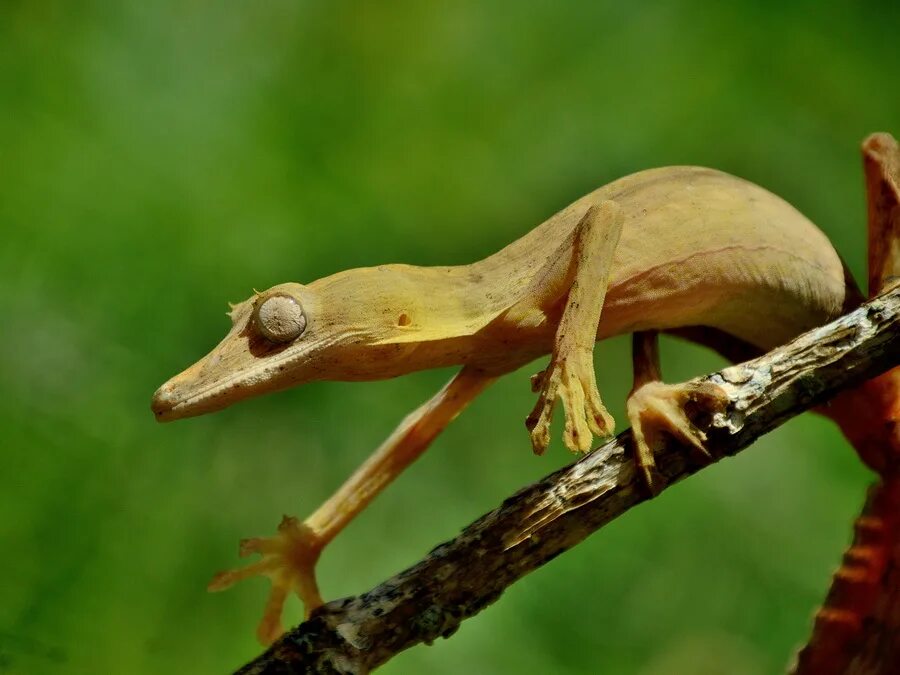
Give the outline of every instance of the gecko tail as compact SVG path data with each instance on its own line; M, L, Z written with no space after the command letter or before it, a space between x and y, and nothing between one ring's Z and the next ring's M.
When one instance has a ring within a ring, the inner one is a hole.
M900 587L894 588L900 568L900 368L895 368L854 389L844 392L821 411L836 421L863 461L880 475L881 480L869 488L864 508L854 524L854 538L835 574L824 605L816 612L812 634L806 646L800 649L790 675L849 675L872 672L900 672L893 670L871 670L872 665L883 666L887 658L895 667L900 668L900 616L896 616L896 606L900 605Z
M900 562L894 558L900 533L900 477L896 474L890 479L881 481L870 487L863 511L855 522L853 543L845 553L840 567L834 574L832 584L823 606L816 614L812 634L806 646L800 649L790 675L848 675L852 673L870 672L860 668L876 646L866 644L875 639L878 625L887 628L891 617L881 615L884 609L879 601L883 594L883 587L888 578L888 571Z
M837 423L864 463L879 474L881 480L870 488L863 512L856 521L854 540L835 575L824 605L817 613L811 638L797 656L791 675L861 675L879 673L900 673L900 366L843 393L818 410ZM889 134L873 134L864 140L862 147L868 206L869 293L871 297L895 283L900 264L900 146ZM848 289L853 287L848 273Z

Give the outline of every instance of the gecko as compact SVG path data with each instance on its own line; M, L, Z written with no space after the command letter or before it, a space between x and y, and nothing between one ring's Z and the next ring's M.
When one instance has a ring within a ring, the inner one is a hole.
M588 452L594 438L611 435L615 425L598 392L593 353L594 342L625 333L633 336L634 386L626 402L626 415L634 433L635 463L651 493L663 487L654 466L654 451L667 435L705 455L705 435L683 411L689 401L715 412L728 402L724 392L714 385L666 384L660 376L658 333L672 333L708 346L737 361L762 353L838 316L861 301L860 294L827 237L791 204L756 184L708 167L676 166L646 170L620 178L580 198L498 252L470 265L425 267L393 264L347 270L307 283L283 282L230 307L231 330L209 354L161 386L154 395L151 408L160 422L213 412L244 399L317 380L362 381L390 378L425 369L454 366L460 369L440 391L408 416L340 488L305 520L285 516L273 536L244 539L240 555L261 554L259 561L215 575L208 589L222 590L245 578L262 575L273 584L256 635L264 645L282 634L281 614L287 594L295 592L308 613L323 604L314 569L324 547L433 442L443 429L496 379L548 354L550 362L530 380L538 401L526 419L532 450L540 455L549 444L554 410L563 403L563 443L575 453Z

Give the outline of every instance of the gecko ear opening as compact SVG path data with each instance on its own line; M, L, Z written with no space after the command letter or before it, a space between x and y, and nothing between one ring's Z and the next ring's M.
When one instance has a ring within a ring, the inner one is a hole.
M277 343L286 343L298 338L304 331L307 325L307 318L300 303L294 296L284 293L278 293L267 296L261 296L256 302L253 313L253 322L259 333L269 341Z

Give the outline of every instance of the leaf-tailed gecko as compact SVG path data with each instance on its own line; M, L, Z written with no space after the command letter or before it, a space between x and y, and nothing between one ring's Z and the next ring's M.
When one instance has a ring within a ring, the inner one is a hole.
M425 267L397 264L348 270L305 284L284 282L231 307L232 330L207 356L158 388L151 405L160 422L213 412L245 398L317 380L361 381L389 378L424 369L456 365L462 368L434 397L412 413L334 495L304 521L285 517L274 536L243 540L240 554L261 553L259 562L215 576L209 587L216 591L255 574L269 576L273 586L257 634L262 643L272 642L282 631L280 618L286 594L296 591L308 612L322 604L313 569L323 548L445 428L491 381L549 353L549 364L531 379L538 401L526 421L535 453L547 448L555 402L564 403L564 442L573 452L589 451L593 437L612 434L614 423L598 394L593 363L593 343L613 335L634 333L634 387L625 407L636 441L636 461L651 491L662 487L654 471L653 448L666 433L703 452L705 436L682 411L689 399L714 410L725 402L724 393L712 385L702 388L661 382L656 333L667 330L708 345L736 360L768 350L808 329L831 320L858 301L859 295L827 237L790 204L757 185L713 169L684 166L647 170L619 179L581 198L500 251L480 261L463 266Z

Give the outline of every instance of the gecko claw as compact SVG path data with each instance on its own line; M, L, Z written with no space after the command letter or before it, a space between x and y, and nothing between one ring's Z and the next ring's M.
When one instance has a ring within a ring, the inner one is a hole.
M643 385L634 391L626 402L626 409L632 428L636 455L635 460L647 486L654 495L663 488L663 480L656 468L654 454L662 446L662 435L666 434L689 446L710 463L714 460L706 446L707 435L692 423L684 411L685 404L694 400L711 412L721 411L729 401L727 394L718 386L708 382L700 383L665 384L656 380Z
M272 586L257 632L257 639L264 645L272 644L283 632L281 618L285 601L289 592L294 591L304 604L306 616L323 604L315 577L315 566L324 544L309 526L294 517L284 516L275 535L270 537L242 539L240 543L239 554L243 558L257 552L263 557L259 561L239 568L217 573L209 583L207 589L212 592L224 590L245 579L254 576L266 576L271 580Z

